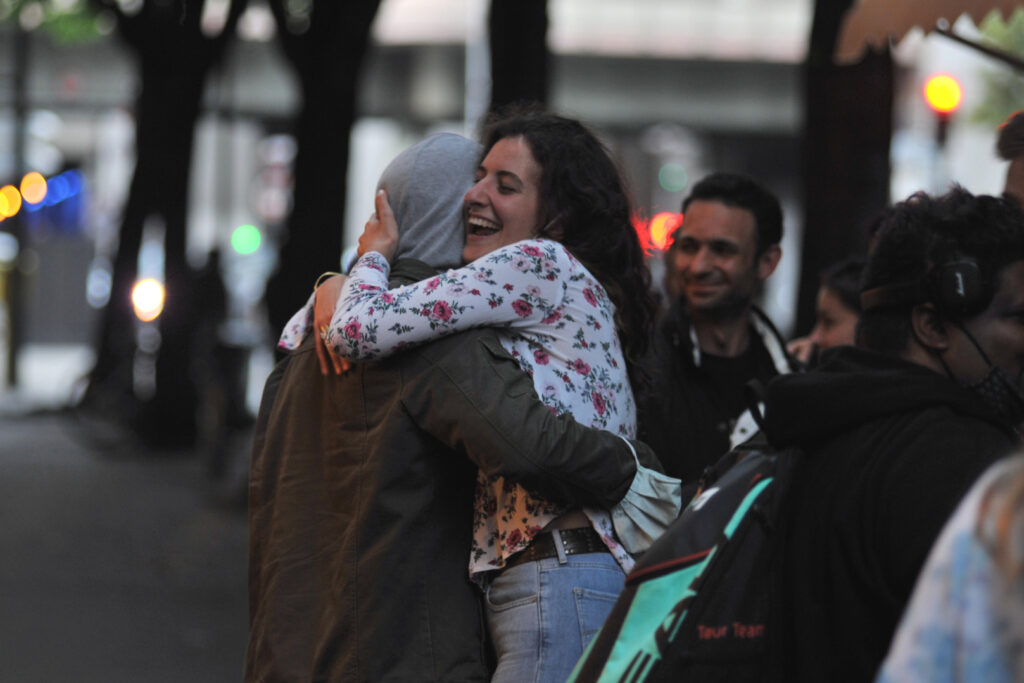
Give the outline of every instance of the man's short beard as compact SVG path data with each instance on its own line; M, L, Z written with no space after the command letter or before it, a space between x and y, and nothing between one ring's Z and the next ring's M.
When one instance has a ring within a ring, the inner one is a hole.
M705 319L717 322L722 322L735 320L746 315L753 302L753 297L742 297L727 296L721 300L708 306L700 307L692 306L684 291L681 296L686 304L686 308L692 317Z

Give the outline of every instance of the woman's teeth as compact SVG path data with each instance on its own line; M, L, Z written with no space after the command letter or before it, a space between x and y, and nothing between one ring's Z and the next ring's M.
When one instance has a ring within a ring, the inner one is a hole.
M499 225L486 219L477 217L470 217L467 222L470 234L478 236L487 236L497 233L500 229Z

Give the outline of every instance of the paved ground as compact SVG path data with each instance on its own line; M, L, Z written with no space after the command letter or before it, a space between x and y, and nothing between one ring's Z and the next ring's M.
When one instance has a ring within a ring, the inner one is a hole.
M182 683L241 681L247 626L246 567L247 522L241 505L227 505L205 476L199 458L183 453L149 454L129 441L86 427L74 417L58 413L21 414L0 411L0 681L15 683Z

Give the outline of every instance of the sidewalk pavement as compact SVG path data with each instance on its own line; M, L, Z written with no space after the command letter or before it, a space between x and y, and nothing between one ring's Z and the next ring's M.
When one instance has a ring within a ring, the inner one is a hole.
M188 453L150 453L114 432L102 433L69 413L57 411L20 412L0 410L0 644L0 680L21 683L68 681L79 683L218 683L241 680L247 634L246 560L248 527L243 505L226 505L206 476L200 458Z

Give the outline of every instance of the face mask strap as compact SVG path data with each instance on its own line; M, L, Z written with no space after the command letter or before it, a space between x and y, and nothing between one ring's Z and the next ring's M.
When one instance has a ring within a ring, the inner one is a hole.
M961 323L957 322L957 326L961 329L987 364L989 369L988 373L978 384L984 384L990 382L994 382L1002 386L1005 393L1003 405L998 407L1001 413L1007 418L1012 429L1020 436L1024 436L1024 397L1019 388L1020 373L1015 384L1012 378L999 367L994 365L975 338Z
M931 352L941 365L943 368L948 378L956 383L958 381L956 377L953 373L951 369L943 357L942 354L935 350L931 350Z
M954 321L954 323L966 336L980 355L989 368L993 367L993 364L979 343L962 322L958 320Z

